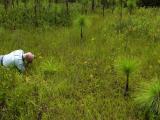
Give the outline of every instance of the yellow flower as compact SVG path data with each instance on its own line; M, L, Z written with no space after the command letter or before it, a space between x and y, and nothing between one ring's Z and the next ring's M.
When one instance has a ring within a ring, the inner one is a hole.
M41 55L40 58L43 58Z
M150 65L149 68L152 69L152 67L154 66Z
M96 39L94 38L90 39L93 41Z
M91 78L95 77L91 74L90 77Z

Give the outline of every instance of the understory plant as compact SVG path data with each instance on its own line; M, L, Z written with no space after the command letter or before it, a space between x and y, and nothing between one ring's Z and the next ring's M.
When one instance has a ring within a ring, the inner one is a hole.
M41 73L43 73L45 78L48 78L46 77L51 76L55 74L56 72L61 71L62 71L63 67L63 65L58 62L53 58L49 58L51 59L44 60L46 61L44 62L40 65L40 69Z
M88 26L89 25L89 21L88 20L85 16L81 15L77 18L76 24L77 23L80 28L80 38L83 39L84 35L84 28Z
M135 99L135 101L137 105L140 109L141 110L145 112L145 116L144 116L146 120L154 119L155 120L159 120L160 118L160 81L156 79L153 79L154 82L150 83L143 83L141 88L140 89L137 93Z
M136 7L136 0L128 0L127 3L127 7L130 14L131 15L133 11Z
M123 59L119 59L117 64L116 64L118 68L118 70L124 74L126 78L125 86L124 95L125 96L129 95L128 94L129 88L130 75L135 72L136 68L137 68L137 64L135 60L130 58L121 58Z

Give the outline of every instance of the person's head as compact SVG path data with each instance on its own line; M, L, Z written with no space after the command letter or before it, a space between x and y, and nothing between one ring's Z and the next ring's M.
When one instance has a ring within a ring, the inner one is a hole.
M32 63L32 62L34 58L34 54L30 53L32 52L28 52L23 55L25 60L28 62L26 63Z

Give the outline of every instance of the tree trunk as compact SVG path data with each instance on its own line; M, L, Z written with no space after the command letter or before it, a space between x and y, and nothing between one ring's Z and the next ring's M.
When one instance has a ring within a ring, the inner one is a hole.
M54 21L56 26L57 22L57 8L55 8L55 12L54 10L55 14L54 18L56 20ZM56 7L56 6L55 5L55 7Z
M122 14L123 6L123 2L124 1L120 0L120 10L121 8L120 13L120 18L122 21L123 12Z
M13 9L15 5L15 3L14 5L15 1L16 0L13 0L11 1L12 5Z
M35 20L35 26L38 27L38 0L35 0L35 1L34 5L35 3L34 8Z
M65 0L66 4L66 9L68 15L69 13L69 4L68 0Z
M112 14L114 10L114 0L112 0Z
M52 2L52 0L48 0L48 8L51 8Z
M58 0L54 0L55 4L59 3L58 2Z
M103 18L105 15L104 16L105 9L105 5L103 5Z
M150 113L148 109L146 112L145 110L145 117L144 115L145 119L144 117L145 120L150 120Z
M87 8L85 4L84 9L85 14L87 14L88 10L87 12Z
M92 0L92 11L94 11L95 7L95 0Z
M83 39L83 27L81 25L81 39Z
M40 14L40 5L41 7L40 3L41 5L40 0L34 0L35 4L34 2L35 5L34 5L35 19L35 25L37 28L39 24L38 21L38 17Z
M55 26L57 23L57 17L55 13Z
M126 83L124 96L128 96L129 86L129 73L127 73L126 78Z
M39 111L37 118L37 120L42 120L42 113L43 115L42 111Z
M122 12L123 8L123 2L124 1L120 0L120 21L119 19L120 23L120 26L119 31L121 34L122 30L122 23L123 11Z
M16 4L18 8L19 5L19 0L16 0Z
M126 53L128 46L128 44L129 40L126 38L125 43L125 48L124 49Z
M3 0L5 11L7 12L10 2L10 0Z
M27 8L27 0L25 0L24 2L24 6L26 10Z

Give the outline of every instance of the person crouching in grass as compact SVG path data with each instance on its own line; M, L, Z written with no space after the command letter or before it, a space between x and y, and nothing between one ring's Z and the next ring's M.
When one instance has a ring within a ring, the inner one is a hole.
M0 64L5 67L10 67L8 68L16 67L19 71L23 73L25 70L25 69L28 65L28 64L32 63L32 62L34 59L34 54L33 54L30 52L24 53L24 51L22 50L16 50L8 54L4 55L0 55Z

